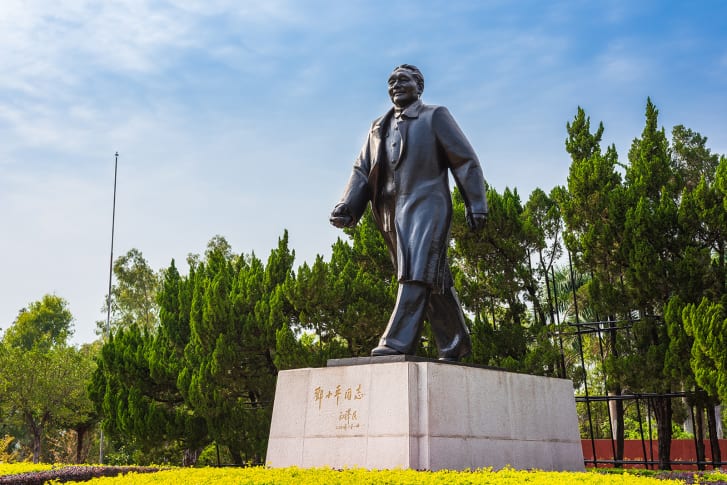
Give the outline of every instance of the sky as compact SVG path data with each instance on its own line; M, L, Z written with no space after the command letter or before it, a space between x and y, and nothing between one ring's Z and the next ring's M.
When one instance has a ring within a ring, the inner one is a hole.
M424 103L447 105L479 155L488 185L497 190L516 189L524 203L535 187L547 191L566 184L570 159L564 148L566 125L582 106L594 127L604 123L603 145L615 144L621 163L626 163L631 141L642 133L647 96L659 110L659 122L669 137L673 126L681 124L706 136L713 153L727 154L727 2L716 0L686 1L438 0L367 1L282 0L2 0L0 10L0 329L9 328L22 308L50 293L66 299L74 316L74 344L93 342L108 288L115 158L118 151L114 257L139 248L153 269L167 268L173 258L184 274L188 253L203 253L209 240L218 234L226 238L235 253L255 254L264 260L287 228L297 265L330 255L331 246L342 233L328 224L329 213L338 200L372 121L390 108L385 82L394 66L405 63L418 65L425 77Z

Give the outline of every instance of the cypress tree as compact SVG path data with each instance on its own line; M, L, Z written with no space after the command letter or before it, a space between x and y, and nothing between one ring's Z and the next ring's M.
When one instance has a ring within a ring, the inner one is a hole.
M670 155L668 143L663 128L658 130L658 111L651 101L647 98L645 127L640 138L634 139L629 154L629 165L626 170L626 199L629 204L625 219L623 242L627 265L625 276L634 308L639 310L639 319L633 323L633 351L628 358L628 365L623 365L624 377L634 389L667 394L674 390L674 382L664 373L666 353L669 347L669 336L664 319L664 308L675 291L677 262L683 253L678 236L677 201L679 193L678 176ZM650 399L657 423L660 468L669 469L671 439L672 403L670 398L655 397Z

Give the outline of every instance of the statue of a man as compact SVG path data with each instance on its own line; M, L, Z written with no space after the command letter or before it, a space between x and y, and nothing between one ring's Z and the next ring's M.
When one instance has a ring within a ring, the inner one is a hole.
M373 122L367 140L354 164L351 176L341 199L332 212L330 220L335 227L350 227L356 225L370 200L374 220L387 245L399 282L396 304L378 346L372 350L371 356L379 356L415 353L425 318L430 322L441 361L457 361L470 353L471 343L461 306L454 288L447 255L452 209L449 175L450 170L465 202L467 223L472 230L481 229L485 224L488 210L483 173L475 152L446 107L423 104L420 99L424 86L423 76L416 66L405 64L395 68L388 79L388 92L394 107Z

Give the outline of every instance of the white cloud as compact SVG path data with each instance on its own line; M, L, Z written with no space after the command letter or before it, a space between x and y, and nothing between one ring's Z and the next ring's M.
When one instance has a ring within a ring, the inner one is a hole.
M62 113L58 112L57 107L43 103L29 101L21 105L0 104L0 119L8 125L12 134L10 145L16 148L23 145L35 148L48 147L64 152L71 152L87 146L93 137L92 132L98 128L100 120L98 111L93 106L79 106L71 108Z
M594 58L590 67L596 70L595 78L599 78L602 82L626 85L642 82L646 79L658 76L657 67L652 61L652 59L636 39L619 38L611 41L605 50Z
M237 2L172 2L132 1L110 2L59 0L51 3L40 0L5 0L0 8L0 43L3 47L3 54L0 58L0 69L13 75L3 77L0 81L2 87L34 96L54 98L61 91L53 86L77 86L92 69L132 76L161 71L186 49L204 46L209 37L215 35L214 27L204 25L204 20L213 15L227 15L236 21L253 25L257 22L291 22L295 18L284 2L246 2L240 6Z

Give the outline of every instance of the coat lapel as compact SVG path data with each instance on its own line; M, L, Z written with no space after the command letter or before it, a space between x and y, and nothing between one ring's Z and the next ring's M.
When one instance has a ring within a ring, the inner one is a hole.
M422 104L421 101L417 101L412 105L404 110L398 125L401 138L402 138L399 158L394 167L397 167L405 157L406 153L408 134L409 127L417 119L422 108Z
M374 140L380 144L381 140L384 135L382 131L384 126L384 124L387 118L393 116L393 110L394 112L393 106L386 114L375 120L372 126L371 130L371 134Z
M376 201L378 193L380 162L386 159L385 148L382 142L383 135L382 131L386 118L393 116L393 107L385 115L374 121L369 134L370 144L369 148L371 160L371 164L368 176L368 182L371 189L372 207L377 207ZM377 216L376 211L373 211L375 219Z
M383 131L386 120L393 117L393 108L391 108L385 115L377 119L373 124L370 133L371 145L370 147L371 155L373 159L371 168L372 172L374 168L381 160L386 160L386 155L384 151L385 148L382 142L384 135Z

